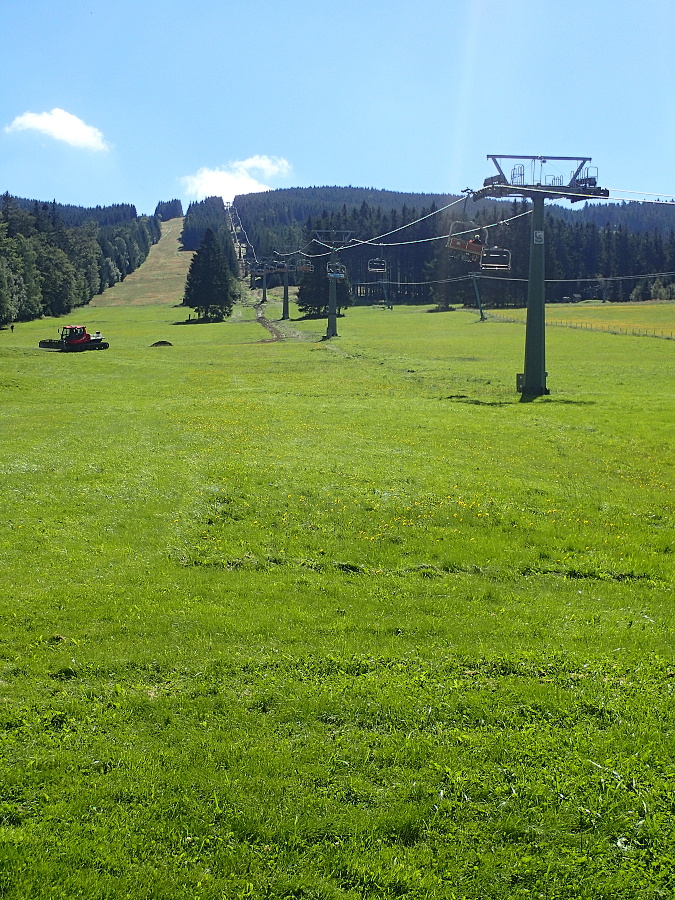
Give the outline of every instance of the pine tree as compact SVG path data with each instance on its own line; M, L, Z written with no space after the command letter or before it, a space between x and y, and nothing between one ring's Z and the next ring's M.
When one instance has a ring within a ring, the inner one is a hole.
M181 201L178 199L172 199L174 200L159 202L157 205L154 215L160 218L164 221L174 218L183 216L183 210Z
M235 282L229 270L224 252L212 229L207 228L199 248L193 257L187 276L183 304L196 310L200 318L221 320L231 314L236 292Z

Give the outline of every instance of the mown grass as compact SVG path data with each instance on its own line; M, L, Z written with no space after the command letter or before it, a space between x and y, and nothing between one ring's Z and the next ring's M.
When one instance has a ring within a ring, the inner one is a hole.
M340 339L322 343L323 322L292 320L286 333L304 338L272 342L246 307L228 324L201 326L172 325L184 316L169 305L88 308L81 319L104 331L112 346L106 353L50 354L34 349L50 323L32 323L0 335L2 511L0 531L0 745L4 767L0 791L0 893L7 898L529 898L658 898L673 892L673 505L673 344L554 328L549 334L550 397L524 405L512 389L522 362L522 326L495 322L479 324L472 313L429 314L421 308L352 309L339 322ZM150 348L160 338L174 346Z
M101 306L123 306L150 305L181 302L184 290L185 281L193 253L181 250L178 241L182 230L183 218L176 218L161 223L161 240L151 248L147 259L141 267L114 286L95 298L90 305L94 307Z

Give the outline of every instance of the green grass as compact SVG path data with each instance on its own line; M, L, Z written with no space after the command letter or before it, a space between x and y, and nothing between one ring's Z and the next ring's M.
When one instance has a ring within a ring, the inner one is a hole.
M584 328L671 339L675 338L675 304L671 301L631 303L603 303L599 301L587 301L577 304L549 304L546 309L546 318L548 323L558 325L566 325L577 328ZM525 322L526 316L526 309L513 309L503 316L498 312L488 314L497 319L506 317Z
M0 860L0 896L11 898L472 898L659 898L673 894L673 574L673 343L559 328L548 332L549 397L523 405L512 388L522 364L523 327L459 312L434 316L419 308L352 309L338 323L340 339L321 343L325 322L297 319L283 325L289 340L272 342L246 306L222 325L186 326L170 302L143 306L141 278L132 305L86 308L75 317L104 332L112 347L106 353L56 354L35 349L58 323L37 321L0 334L2 513L0 532ZM280 316L279 295L272 293L268 317Z

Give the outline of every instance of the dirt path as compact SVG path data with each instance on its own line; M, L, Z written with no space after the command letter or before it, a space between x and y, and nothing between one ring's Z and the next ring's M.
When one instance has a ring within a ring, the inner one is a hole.
M265 303L263 303L261 298L254 306L256 319L272 336L272 341L280 341L285 339L286 335L265 316Z
M269 332L270 338L264 339L263 342L284 341L316 342L321 339L321 334L305 331L299 331L293 328L290 319L275 322L267 318L265 312L266 302L262 303L262 289L247 289L247 298L242 300L242 305L254 308L256 321ZM272 297L273 302L277 298Z

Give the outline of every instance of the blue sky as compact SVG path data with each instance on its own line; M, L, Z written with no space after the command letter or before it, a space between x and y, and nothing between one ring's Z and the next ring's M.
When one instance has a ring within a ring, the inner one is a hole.
M183 0L0 0L3 70L0 92L0 193L88 206L127 202L150 214L158 201L180 197L184 203L220 192L225 197L266 187L347 185L416 192L458 192L466 186L476 188L495 171L486 154L590 156L599 169L599 183L625 199L675 195L672 147L675 142L675 2L655 0L639 4L625 0L407 0L344 0L331 4L315 0Z

